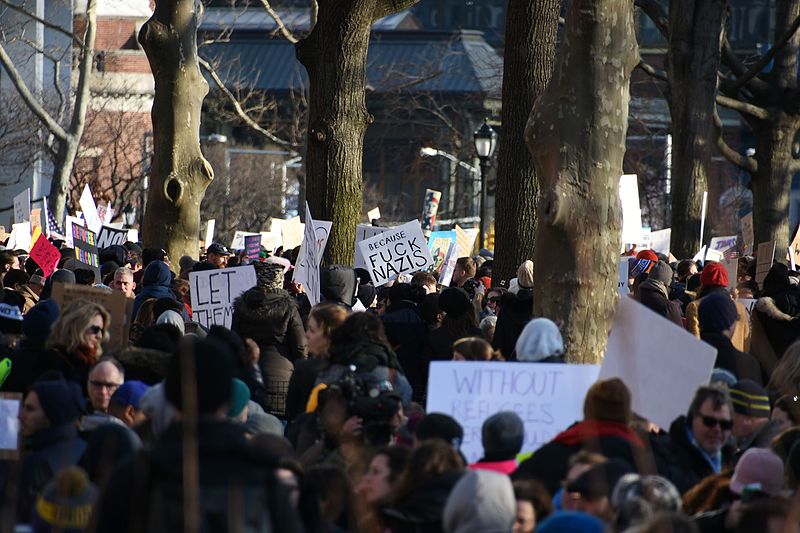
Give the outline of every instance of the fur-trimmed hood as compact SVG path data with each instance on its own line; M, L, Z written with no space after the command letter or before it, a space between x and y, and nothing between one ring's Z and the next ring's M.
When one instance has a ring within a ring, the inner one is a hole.
M231 329L243 338L252 338L263 350L269 346L276 346L283 355L288 355L289 346L283 346L290 333L297 338L293 342L304 354L305 348L302 326L295 300L289 293L282 289L265 291L259 288L251 288L234 301L234 308ZM297 332L289 331L299 328Z
M774 320L791 321L793 317L783 312L778 308L774 299L770 297L761 297L755 302L754 310L763 314L767 317Z

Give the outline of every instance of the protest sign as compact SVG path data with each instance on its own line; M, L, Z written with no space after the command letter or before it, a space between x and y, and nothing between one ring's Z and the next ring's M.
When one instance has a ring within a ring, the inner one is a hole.
M98 249L103 249L113 245L124 245L128 238L128 229L119 229L109 226L103 225L97 238L97 242L96 244Z
M88 228L81 227L72 224L72 236L75 258L87 268L95 271L95 283L100 283L99 258L99 253L96 244L96 234Z
M441 271L440 285L444 286L448 286L450 285L457 261L459 257L457 244L451 242L445 258L444 265Z
M452 416L464 428L464 438L460 450L471 464L482 456L481 427L486 418L500 411L513 411L519 415L526 427L522 451L533 451L549 441L576 421L583 420L583 402L587 389L596 381L599 368L595 365L570 365L547 363L522 363L455 361L433 361L430 366L426 412L440 412Z
M598 379L621 378L631 391L633 411L666 429L672 421L680 415L685 414L697 387L708 382L716 357L716 349L670 321L630 298L620 298L612 326L607 349Z
M280 237L271 232L261 232L261 245L266 249L269 254L273 254L277 247L277 243L281 241Z
M207 328L213 325L221 325L229 329L231 326L234 300L244 292L255 286L257 281L255 271L252 265L189 273L192 319Z
M423 205L422 218L421 226L424 235L428 236L433 229L438 209L442 194L440 191L426 189Z
M111 224L113 217L113 209L110 203L107 205L101 205L97 206L98 215L103 224Z
M21 435L19 421L20 410L22 403L22 393L10 393L0 392L0 460L16 460L20 458L21 452Z
M769 271L774 261L776 246L776 241L762 242L758 246L757 254L756 273L755 280L760 289L763 286L764 279Z
M366 269L367 267L358 244L362 241L391 229L387 227L381 227L363 224L358 224L356 230L354 265L355 268L361 268Z
M314 220L315 237L317 245L318 260L321 262L329 238L332 225L332 221Z
M641 240L642 226L638 187L638 182L637 175L634 174L622 175L619 184L619 194L621 203L622 221L622 243L638 244Z
M628 263L629 265L628 257L623 257L619 259L618 272L618 292L622 295L629 295L628 282L629 277L628 274Z
M642 226L641 231L641 237L639 241L639 245L638 248L643 249L651 249L651 234L652 232L650 226Z
M15 250L21 249L22 250L29 251L31 247L32 243L31 229L30 222L24 222L20 223L12 224L12 231L7 246L8 249Z
M744 255L751 255L753 251L754 243L753 214L754 213L750 212L741 218L742 233L744 248Z
M702 261L704 260L706 254L707 248L704 244L699 251L695 255L692 259L693 262Z
M702 200L701 215L700 236L699 241L701 244L703 243L704 235L705 222L707 211L708 192L704 190Z
M737 301L743 305L748 314L749 319L752 315L753 310L758 299L752 298L738 298Z
M437 231L431 232L428 240L428 244L433 260L432 271L441 273L444 266L447 254L450 248L451 244L456 244L456 252L457 256L459 252L456 231Z
M45 238L39 238L30 250L30 258L42 269L44 278L48 278L52 274L61 258L60 251Z
M13 200L14 208L14 223L29 222L31 213L31 191L29 187L26 190L15 196Z
M724 252L732 248L736 248L737 244L737 236L733 236L713 237L709 245L709 250L714 250Z
M670 254L671 228L650 232L650 248L657 253L661 253L667 256L671 255Z
M293 280L303 285L308 298L312 306L320 302L320 292L319 249L317 245L315 222L312 217L308 204L306 204L306 222L304 232L304 239L302 244L293 276Z
M71 248L74 246L73 239L73 226L84 227L85 224L83 220L78 217L67 215L66 218L65 234L65 238L67 246Z
M127 232L127 241L134 243L138 243L139 241L139 230L137 229L128 229Z
M42 229L41 214L41 208L35 208L31 210L30 216L30 220L32 232L38 227L38 228Z
M245 242L244 240L246 236L251 236L260 235L260 233L242 231L236 230L232 241L230 247L233 250L241 250L245 249Z
M79 201L87 227L96 234L100 232L103 222L99 215L97 208L90 189L88 183L84 188Z
M248 258L254 260L258 260L259 258L261 242L261 234L256 233L252 235L248 235L244 237L244 248Z
M718 250L707 249L703 263L714 262L721 262L724 258L724 253Z
M727 272L728 276L728 283L727 287L732 290L736 288L737 283L738 279L738 258L732 258L728 259L724 258L719 261L725 268Z
M371 222L375 220L379 220L381 217L381 215L379 207L375 207L374 209L370 210L367 214L367 218L369 222Z
M471 257L473 254L473 250L477 236L478 236L479 230L474 228L463 229L458 225L456 224L454 229L458 246L458 252L457 250L458 257Z
M301 245L304 237L304 226L299 217L295 217L282 223L281 228L282 241L284 250L289 250Z
M204 248L210 246L213 242L215 226L215 219L210 219L206 222L206 226L204 236Z
M282 229L283 225L286 221L282 219L272 218L270 221L270 233L274 235L276 240L276 249L283 246L282 235Z
M358 244L375 287L379 287L401 274L416 272L431 265L433 261L419 222L415 220L363 241Z
M121 292L81 285L54 283L52 295L53 299L59 304L59 308L63 311L67 305L78 299L84 299L102 305L109 313L111 317L110 323L107 327L109 334L108 348L123 349L128 347L128 338L131 322L132 306L133 300L129 299Z

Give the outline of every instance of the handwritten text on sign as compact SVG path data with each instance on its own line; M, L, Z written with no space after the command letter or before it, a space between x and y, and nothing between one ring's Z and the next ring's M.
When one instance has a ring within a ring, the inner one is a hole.
M193 320L206 327L214 325L224 325L227 329L231 327L234 300L245 291L256 285L256 277L254 268L250 266L223 269L190 273L191 301Z
M449 414L464 427L464 439L461 450L471 463L482 457L481 428L486 418L500 411L513 411L519 415L525 426L525 437L522 451L533 451L550 440L573 423L583 418L583 402L586 391L597 378L599 367L595 365L567 365L563 364L447 361L449 362L431 362L428 389L427 412L439 412Z
M359 248L367 265L367 269L376 287L384 284L401 274L415 272L425 268L433 263L430 251L420 225L418 221L412 221L358 243Z

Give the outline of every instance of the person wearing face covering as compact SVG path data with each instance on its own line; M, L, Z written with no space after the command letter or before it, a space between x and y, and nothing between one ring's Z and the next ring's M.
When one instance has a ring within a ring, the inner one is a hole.
M562 336L556 324L546 318L537 318L528 322L519 337L515 346L515 350L518 361L525 362L559 363L564 363L564 349Z

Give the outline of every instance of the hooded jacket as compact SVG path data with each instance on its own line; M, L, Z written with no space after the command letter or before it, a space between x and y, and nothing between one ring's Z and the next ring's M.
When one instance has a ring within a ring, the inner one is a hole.
M356 277L353 268L345 265L332 265L322 270L320 274L320 285L321 303L325 303L338 304L350 310L354 302L356 290Z
M523 329L515 345L516 357L518 361L533 362L563 362L563 354L564 350L562 337L557 325L547 318L537 318L530 321Z
M447 500L443 513L444 530L450 533L479 533L495 531L502 532L510 531L515 519L516 503L511 481L507 475L485 471L470 471L463 475L453 488Z
M145 269L142 280L142 289L135 299L133 304L131 321L135 320L139 308L144 301L153 298L165 298L176 299L175 295L171 289L172 281L172 274L167 265L161 261L153 261Z
M750 352L759 360L766 375L769 377L788 346L800 337L800 318L791 316L781 309L775 299L767 296L758 299L751 315L752 325L752 334Z
M738 350L744 352L749 352L751 331L750 324L750 320L747 312L743 305L739 302L735 301L736 306L739 318L736 322L736 326L731 341L734 347ZM700 331L698 315L699 304L703 297L713 292L720 291L728 292L726 287L716 287L711 286L704 287L699 298L689 303L686 308L686 329L700 339Z
M294 298L287 292L281 289L266 291L256 287L248 290L235 300L231 326L231 330L239 334L242 339L251 338L261 347L262 363L266 355L280 355L292 362L298 359L305 358L307 350L304 328Z

